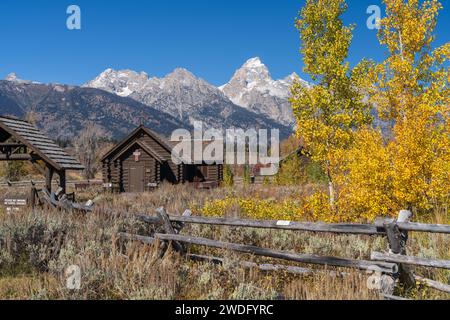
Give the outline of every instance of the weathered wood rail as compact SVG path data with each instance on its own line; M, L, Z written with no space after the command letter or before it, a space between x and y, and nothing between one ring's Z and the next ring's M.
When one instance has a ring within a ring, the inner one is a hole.
M147 223L162 227L164 233L159 231L151 235L136 235L124 233L119 234L121 239L140 242L146 244L151 245L157 242L165 244L164 251L171 242L175 250L190 259L222 264L224 260L220 258L189 254L185 244L228 250L258 256L305 264L358 269L371 271L386 275L392 281L387 281L388 285L379 285L386 299L403 299L393 295L395 282L400 282L407 287L413 287L418 282L442 292L450 293L450 286L433 280L414 275L409 266L415 266L450 269L450 261L429 259L407 256L406 247L409 231L445 234L450 234L450 225L428 224L414 223L410 222L411 213L407 211L401 211L397 219L379 219L373 224L362 224L340 223L335 224L283 221L269 221L240 219L218 218L192 216L191 212L187 210L182 216L168 215L163 208L158 208L156 217L143 214L134 214L136 218ZM370 260L360 260L309 254L301 254L241 244L226 242L180 234L185 224L191 224L265 229L299 231L304 232L365 235L370 236L382 236L388 239L390 253L372 252ZM310 274L318 270L295 266L267 264L259 264L242 260L239 265L246 268L256 268L263 271L284 271L296 274ZM330 271L336 275L345 275L345 273L338 271Z
M374 224L378 228L384 228L384 224L387 222L391 222L396 224L400 230L405 231L409 231L429 233L435 233L450 234L450 225L434 224L428 224L408 222L399 222L392 219L377 219Z
M94 203L90 200L85 204L75 203L75 194L63 194L61 188L54 192L49 192L46 188L40 189L33 187L31 190L29 198L30 200L30 204L33 209L38 205L46 205L46 206L62 210L75 212L88 213L93 212L94 208L95 208Z
M283 221L272 221L239 219L219 218L210 218L194 216L187 217L170 215L169 217L170 221L187 223L208 225L242 227L251 228L272 229L329 233L357 234L368 235L374 235L387 236L383 224L386 221L394 221L390 219L378 221L374 224L333 223L335 224ZM409 231L437 233L450 234L450 225L410 223L397 223L400 230ZM146 222L159 225L160 221L158 217L141 214L135 214L136 217Z
M10 181L9 180L0 182L0 187L6 187L4 188L10 187L23 188L32 186L36 186L43 187L46 185L46 181L42 180L16 181ZM71 180L66 182L66 185L76 189L80 186L82 190L87 187L98 186L103 186L103 180ZM58 186L58 181L52 181L52 186Z
M409 265L446 269L450 269L450 260L442 260L430 259L408 256L395 254L375 252L372 252L371 256L371 260L378 261L382 261L394 263L401 263Z
M311 223L306 223L287 221L272 221L237 219L219 218L214 218L196 217L192 216L188 217L178 216L169 216L170 221L194 224L240 227L252 228L285 230L318 232L329 233L360 234L369 235L385 235L385 233L382 229L370 224L347 224L343 223L339 224ZM138 214L135 216L146 222L154 224L159 224L160 222L159 218L142 214Z
M397 265L393 263L379 262L332 257L307 254L296 254L285 251L281 251L252 246L212 240L203 238L186 236L171 234L156 234L152 237L138 236L123 233L119 236L131 240L138 240L147 244L152 244L157 239L164 241L173 241L215 248L230 250L238 252L284 260L289 261L310 264L323 265L339 267L356 268L362 270L380 271L386 273L392 274L397 272Z

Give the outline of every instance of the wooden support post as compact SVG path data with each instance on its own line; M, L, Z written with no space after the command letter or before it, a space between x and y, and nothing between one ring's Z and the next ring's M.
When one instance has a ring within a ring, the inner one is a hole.
M178 234L177 233L173 227L169 217L166 211L163 207L156 209L156 212L160 220L166 234L174 235ZM183 255L187 254L186 253L186 249L183 244L177 241L171 241L172 244L175 250L179 252Z
M45 186L47 190L48 190L50 194L52 190L52 182L54 171L55 170L51 167L47 165L45 171Z
M402 210L399 214L396 222L388 221L384 222L384 227L386 231L391 253L395 254L406 255L406 244L408 237L408 231L400 231L397 222L402 223L406 223L410 221L412 214L409 210ZM399 280L405 287L409 289L415 287L415 279L410 267L404 264L399 264L399 271L397 276Z
M394 222L386 222L384 225L384 229L386 230L388 241L391 250L397 250L402 247L399 244L400 241L397 241L397 235L400 233L395 231L396 227L398 232L398 228ZM396 274L384 275L384 280L380 288L381 293L385 296L392 296L395 291L395 284L398 277L398 273ZM374 259L371 257L372 261Z
M62 170L58 172L59 178L59 188L61 188L61 194L66 194L66 171L64 170Z
M33 210L35 209L36 203L37 192L35 187L34 186L31 188L30 195L30 205Z
M177 234L179 234L184 227L185 227L185 223L183 222L175 222L174 225L174 229ZM192 215L192 211L188 210L184 210L186 211L182 214L182 217L191 217Z

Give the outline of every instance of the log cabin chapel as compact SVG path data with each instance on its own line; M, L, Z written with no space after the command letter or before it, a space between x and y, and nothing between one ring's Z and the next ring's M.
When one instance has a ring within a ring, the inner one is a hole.
M172 147L170 143L151 130L141 125L103 156L101 160L102 166L103 181L105 186L115 192L140 192L149 191L157 187L162 183L166 182L171 184L192 183L197 187L204 188L209 188L218 186L223 179L223 164L194 164L184 161L178 165L172 161Z

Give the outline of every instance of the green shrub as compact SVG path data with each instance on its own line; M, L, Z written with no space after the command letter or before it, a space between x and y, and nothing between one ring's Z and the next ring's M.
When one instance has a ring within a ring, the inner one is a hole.
M8 161L1 166L0 172L1 176L3 176L7 179L11 181L18 181L24 176L27 174L27 169L26 171L25 165L23 161Z
M232 187L234 184L234 175L232 169L230 165L226 165L224 169L224 182L223 180L224 185L228 187Z
M251 179L249 166L247 165L245 165L244 168L243 177L243 181L244 185L248 186L249 185L251 184Z

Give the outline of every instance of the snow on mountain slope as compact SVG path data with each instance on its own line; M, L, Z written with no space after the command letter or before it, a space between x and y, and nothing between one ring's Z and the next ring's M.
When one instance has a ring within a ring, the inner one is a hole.
M134 71L130 70L115 71L112 69L107 69L98 76L98 77L84 85L84 87L99 88L109 92L114 93L122 97L126 97L132 94L133 92L138 91L143 87L148 80L148 75L144 72L138 73Z
M4 80L7 81L16 83L21 84L39 84L39 82L37 82L26 80L20 79L16 73L11 73L7 75Z

